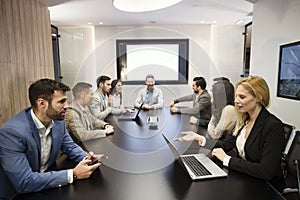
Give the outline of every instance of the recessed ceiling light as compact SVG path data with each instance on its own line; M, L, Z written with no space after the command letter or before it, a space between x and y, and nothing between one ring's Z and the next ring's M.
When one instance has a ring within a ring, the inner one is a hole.
M99 22L100 26L101 25L105 24L103 22Z
M92 22L88 22L88 25L92 25Z
M129 12L142 12L158 10L160 9L169 7L174 5L182 1L182 0L138 0L112 0L113 2L114 7L118 9L119 10Z
M239 19L236 23L237 24L241 24L245 21L243 19Z

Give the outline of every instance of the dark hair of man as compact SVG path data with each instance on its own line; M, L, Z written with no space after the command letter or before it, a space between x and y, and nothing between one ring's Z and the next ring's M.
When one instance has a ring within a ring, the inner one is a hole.
M202 90L205 90L206 88L206 82L204 78L203 77L199 77L199 80L196 81L196 86L199 87L200 86Z
M213 115L215 116L216 120L215 122L218 123L221 116L222 111L225 106L230 105L234 105L234 87L232 83L228 80L218 80L220 81L215 82L212 87L212 93L213 97L212 108Z
M75 99L79 98L82 93L83 92L89 90L92 86L91 84L83 82L79 82L73 87L72 92Z
M193 80L193 82L197 81L201 79L201 77L194 77Z
M111 78L107 76L103 75L99 77L98 77L96 81L97 87L99 87L100 83L103 83L104 85L105 81L111 80Z
M37 103L36 103L39 98L45 99L49 104L51 104L52 98L55 91L61 91L63 92L70 91L70 88L66 85L60 82L58 82L54 80L45 78L46 79L40 79L31 84L28 90L29 95L29 99L32 107L35 108L37 107Z

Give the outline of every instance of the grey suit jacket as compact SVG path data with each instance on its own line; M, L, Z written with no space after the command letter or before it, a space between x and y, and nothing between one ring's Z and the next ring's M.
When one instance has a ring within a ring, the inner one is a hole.
M211 116L211 98L207 90L204 90L198 97L196 100L196 94L188 95L174 100L175 103L183 102L188 101L193 101L193 107L189 108L178 108L178 112L184 114L188 114L192 115L198 119L202 125L207 126L210 120ZM201 122L202 120L203 122L202 124Z
M89 106L90 112L96 117L101 120L103 120L110 114L121 114L123 110L123 109L116 108L110 107L107 105L108 101L108 97L100 91L97 89L94 94L92 105Z
M106 137L105 131L101 129L108 123L98 119L94 116L91 113L88 107L83 108L83 107L79 105L76 101L73 101L71 105L69 105L69 106L66 113L65 118L66 123L68 132L73 136L73 140L75 136L75 138L80 141L84 141L97 138Z

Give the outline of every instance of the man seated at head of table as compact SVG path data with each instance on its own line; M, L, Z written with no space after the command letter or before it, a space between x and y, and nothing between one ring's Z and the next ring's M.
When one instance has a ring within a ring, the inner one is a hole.
M92 115L88 107L92 103L93 97L93 89L91 84L83 82L79 82L73 87L72 91L74 99L68 107L66 112L65 119L68 131L72 137L75 142L81 142L92 139L98 138L105 137L110 134L112 134L114 130L112 126L102 120L97 119L96 117Z
M148 74L146 77L145 84L146 82L146 87L142 88L139 92L134 105L136 107L140 107L142 103L144 103L143 104L142 108L147 110L154 109L158 109L163 107L164 99L162 91L157 87L155 87L155 80L153 75L152 74Z

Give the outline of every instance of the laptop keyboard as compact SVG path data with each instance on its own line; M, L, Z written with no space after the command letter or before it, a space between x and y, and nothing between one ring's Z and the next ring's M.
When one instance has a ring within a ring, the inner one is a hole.
M182 158L186 165L187 164L194 173L196 176L200 176L211 175L211 174L197 159L193 156L184 156L186 157L182 157Z

